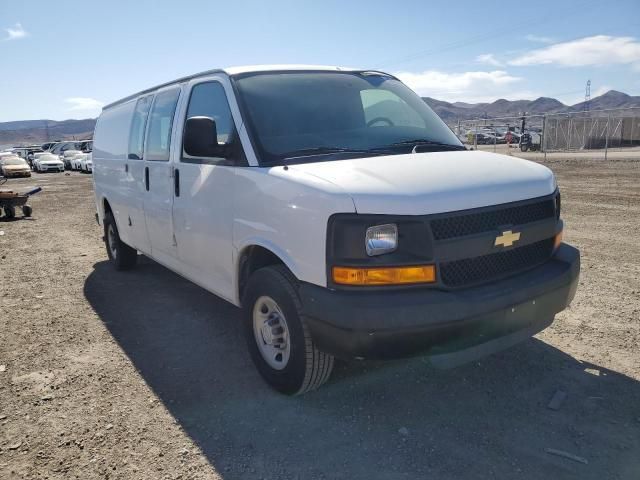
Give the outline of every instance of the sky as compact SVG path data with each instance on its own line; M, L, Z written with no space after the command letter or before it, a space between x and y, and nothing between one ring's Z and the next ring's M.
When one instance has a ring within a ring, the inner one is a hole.
M447 101L484 102L500 99L534 99L540 96L554 97L569 105L584 100L586 80L591 79L591 98L613 89L640 96L640 0L602 0L514 2L510 1L328 0L317 1L199 0L161 1L141 0L76 1L48 0L0 0L0 121L97 117L102 105L163 82L208 69L237 65L302 63L378 69L395 74L421 95Z

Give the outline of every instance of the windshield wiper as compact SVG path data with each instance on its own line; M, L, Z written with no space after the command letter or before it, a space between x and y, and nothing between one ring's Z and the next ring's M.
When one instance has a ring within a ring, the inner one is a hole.
M416 147L427 146L445 150L466 150L466 147L460 145L456 145L433 141L425 139L412 139L393 143L389 146L413 146L412 152L415 153Z
M383 152L365 149L358 149L342 147L330 147L320 146L318 147L314 147L288 152L282 156L282 160L289 160L291 159L309 157L319 155L325 155L337 153L354 153L358 154L361 153L377 155L383 155Z

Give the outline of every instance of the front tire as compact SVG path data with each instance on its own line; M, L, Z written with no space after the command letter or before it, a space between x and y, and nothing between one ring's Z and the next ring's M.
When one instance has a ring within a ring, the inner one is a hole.
M111 213L107 213L104 218L104 239L109 259L111 260L116 269L120 271L124 270L128 270L134 267L137 261L137 250L127 245L121 241L115 221Z
M243 309L245 337L254 364L265 381L276 390L287 395L298 395L316 389L328 380L334 366L334 357L319 350L313 341L302 312L302 307L297 293L295 277L283 266L271 266L259 270L252 274L247 284L243 300Z

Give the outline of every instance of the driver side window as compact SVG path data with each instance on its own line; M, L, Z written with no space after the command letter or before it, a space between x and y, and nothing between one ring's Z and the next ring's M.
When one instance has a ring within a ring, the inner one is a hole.
M406 102L389 90L375 89L369 89L360 91L366 124L371 127L405 126L412 127L425 128L425 123L418 113L409 106Z
M229 163L233 164L238 161L242 161L244 158L229 105L224 88L218 81L210 81L194 85L190 95L185 119L202 116L210 118L215 121L218 145L228 145L229 157L223 159L214 157L200 158L191 156L183 149L181 161L192 163Z

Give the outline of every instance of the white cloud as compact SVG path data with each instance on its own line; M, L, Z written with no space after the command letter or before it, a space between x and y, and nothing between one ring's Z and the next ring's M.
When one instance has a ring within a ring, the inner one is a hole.
M474 71L458 73L450 73L439 71L431 70L420 73L400 72L395 75L421 96L427 96L446 101L483 102L489 102L501 98L512 99L533 98L534 94L530 92L512 89L524 79L509 74L505 71L497 70L489 72L479 71Z
M23 38L29 35L24 29L20 23L16 23L13 27L5 28L7 35L3 40L14 40Z
M68 111L75 111L94 112L99 110L103 107L104 103L98 100L92 98L84 97L73 97L65 99L66 103L70 104Z
M603 35L597 35L567 42L558 43L520 56L508 63L512 65L522 66L552 64L564 66L577 66L623 64L632 64L640 62L640 43L634 37L615 37Z
M525 36L526 39L532 42L541 43L546 43L548 44L556 42L553 38L549 37L533 35L534 34L530 34Z
M495 58L494 54L490 53L486 54L482 54L477 56L476 59L477 62L499 67L503 65L500 61Z

